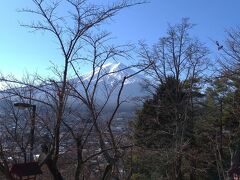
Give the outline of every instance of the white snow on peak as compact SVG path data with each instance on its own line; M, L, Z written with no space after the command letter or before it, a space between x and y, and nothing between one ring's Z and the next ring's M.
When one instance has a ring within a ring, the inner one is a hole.
M102 71L105 73L112 73L123 70L125 71L125 69L128 69L127 66L121 63L107 63L102 66Z
M100 73L101 80L100 78L99 81L100 82L104 82L112 86L113 86L117 83L121 82L124 78L126 76L128 76L136 73L137 72L133 69L127 66L122 63L113 63L109 62L111 63L105 63L101 68L99 67L95 69L94 73L94 75L92 71L82 76L84 82L88 82L91 78L91 81L96 81L99 74ZM124 84L128 84L141 83L144 78L144 76L140 74L137 74L127 79L126 80Z
M110 72L115 72L120 70L125 69L128 67L126 66L121 63L116 63L118 64L112 64L110 69L109 72L112 73Z
M88 83L91 79L91 83L90 87L92 87L99 77L98 82L97 89L99 98L103 98L103 94L104 94L106 90L106 86L109 90L115 90L119 89L120 86L124 78L134 74L136 75L130 77L125 80L124 85L122 97L130 99L134 97L139 97L144 96L147 94L142 91L142 86L143 80L145 77L141 74L135 74L136 72L135 69L125 65L122 63L106 63L101 67L97 67L94 71L94 75L92 71L82 76L84 83ZM80 82L78 88L78 89L82 90L82 86ZM114 94L112 95L117 97L117 93L112 93Z

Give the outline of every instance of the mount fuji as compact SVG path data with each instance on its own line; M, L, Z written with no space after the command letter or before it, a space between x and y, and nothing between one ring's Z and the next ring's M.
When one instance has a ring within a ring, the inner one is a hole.
M126 79L124 83L123 89L121 95L121 100L126 102L124 108L135 107L140 104L138 100L150 95L145 91L144 91L143 87L145 76L141 74L136 74L137 70L136 72L133 68L130 68L125 65L121 63L106 63L100 68L96 68L95 70L85 74L85 75L81 76L81 83L79 78L71 80L77 85L76 89L80 92L84 90L83 86L87 86L90 81L90 92L94 88L94 84L97 84L97 89L95 95L97 102L104 102L109 94L106 94L111 92L111 96L108 102L108 107L110 107L116 102L121 84L124 78L130 76L132 77Z
M141 99L149 95L147 91L144 91L143 87L145 76L139 73L137 74L133 68L130 68L125 65L121 63L107 63L100 67L96 68L94 72L92 71L85 74L81 76L69 80L70 83L74 84L75 88L82 97L90 96L94 95L95 102L100 105L107 101L106 109L110 109L116 105L118 95L120 87L122 82L125 77L132 76L126 79L123 87L120 100L126 102L121 107L121 109L130 110L134 109L140 105L141 105ZM52 84L48 84L43 86L39 85L41 90L55 94L56 87ZM44 93L40 90L36 90L34 93L35 98L40 99L43 101L46 100ZM15 89L9 89L6 91L13 91L17 90L20 93L24 93L29 87L22 87ZM4 104L4 96L4 90L0 95L3 96L1 99L0 104ZM73 98L69 98L68 101L69 103L76 102ZM84 90L89 83L89 87L86 95ZM92 89L96 88L95 93ZM77 102L76 106L80 105Z

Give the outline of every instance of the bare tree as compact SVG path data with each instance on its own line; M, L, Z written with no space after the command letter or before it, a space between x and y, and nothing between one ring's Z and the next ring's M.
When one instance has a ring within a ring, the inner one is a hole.
M182 178L182 171L181 173L183 154L186 147L190 147L193 141L185 138L184 135L186 132L188 124L193 123L194 119L193 115L194 107L194 91L200 79L204 75L204 71L207 67L207 61L208 49L197 39L190 37L189 31L193 28L193 24L189 23L188 19L183 19L181 23L173 26L169 25L166 36L162 37L152 48L143 43L140 43L140 56L144 62L153 63L145 73L155 80L154 83L148 81L148 86L155 93L159 86L159 84L164 84L166 80L170 77L174 78L178 82L174 84L175 94L169 97L172 102L178 102L177 104L173 105L175 119L174 121L176 124L173 136L176 137L175 143L173 151L174 156L173 161L174 176L177 180ZM181 96L181 92L184 88L186 98L182 100L188 99L187 104L181 104L185 101L180 102ZM191 178L197 177L192 170ZM167 94L170 95L172 92L172 86ZM196 163L192 162L193 170ZM160 109L159 112L161 115L161 107L156 107Z
M240 28L238 27L234 28L232 28L228 30L227 31L227 37L225 41L226 42L222 44L221 42L216 41L216 44L220 55L219 60L219 62L221 66L223 69L223 73L225 73L227 77L232 77L230 76L238 75L239 71L240 52Z
M239 131L238 130L239 112L238 114L239 104L238 106L239 98L239 84L240 80L239 78L240 46L240 29L237 25L237 27L228 29L226 32L227 35L224 43L216 41L217 48L219 53L219 57L218 61L220 65L220 74L216 77L216 81L225 81L223 87L227 87L224 92L233 95L229 99L225 106L221 100L221 109L227 109L227 106L230 105L232 114L230 120L229 124L232 123L236 123L234 127L229 125L224 127L221 121L221 126L223 126L222 130L226 129L230 132L227 135L227 145L224 145L228 148L231 161L230 164L231 164L229 172L239 167L239 147L238 143L236 143ZM226 174L223 169L219 169L221 174ZM218 158L221 164L221 158L223 159L220 153ZM222 97L223 100L228 98L225 94ZM222 134L223 138L225 138L223 132ZM221 145L220 148L221 150Z
M102 34L99 36L86 38L86 40L90 46L90 54L86 60L91 64L92 69L91 73L87 76L87 82L85 76L80 76L75 62L71 63L73 69L77 76L77 80L79 83L78 89L72 86L72 92L71 96L77 98L79 102L89 113L89 117L91 125L93 126L89 126L94 129L94 133L99 143L99 148L102 150L98 154L102 153L104 158L108 164L102 177L108 176L112 172L117 171L119 161L123 155L124 149L131 147L132 145L128 144L124 144L120 137L116 137L112 129L113 123L120 107L127 100L121 96L124 86L125 82L132 77L137 74L144 70L137 71L131 74L126 74L122 79L118 79L113 85L108 84L108 76L123 72L128 69L133 67L137 67L139 65L134 65L127 67L123 67L120 69L106 71L105 67L110 60L118 59L118 63L122 59L126 60L129 56L128 52L129 50L129 46L111 46L104 44L106 38L106 34ZM106 110L109 109L109 105L113 106L107 116L106 115Z
M43 0L32 0L36 6L36 10L23 9L23 13L24 12L32 13L40 16L40 20L32 24L23 26L30 28L34 30L41 30L50 32L57 39L59 47L62 52L64 60L64 69L61 75L61 81L60 85L57 85L59 89L58 99L57 100L56 123L54 135L54 139L53 148L50 152L52 153L51 157L53 157L51 165L50 170L53 169L52 173L53 173L55 179L62 179L61 174L57 171L56 164L58 159L59 149L59 145L60 127L61 127L64 110L64 108L66 101L67 77L70 63L78 59L79 52L82 48L82 40L84 37L91 36L91 31L97 26L104 21L110 18L122 9L137 4L125 1L117 3L105 8L97 7L99 6L90 5L84 0L77 0L79 1L69 0L63 1L63 3L67 3L71 6L72 10L69 14L70 19L67 19L57 14L57 9L61 3L52 1L51 5ZM72 24L68 23L68 20L71 20ZM67 26L64 24L68 24Z
M40 31L49 32L57 40L57 44L62 54L64 64L63 69L59 70L55 65L52 69L56 76L56 79L46 79L36 76L37 82L33 84L11 78L2 77L1 80L10 83L23 85L33 89L39 94L33 97L9 91L8 93L12 95L17 95L23 99L26 99L44 104L50 112L54 113L53 115L47 114L48 116L42 117L42 123L50 133L52 138L51 145L40 165L46 163L54 179L62 180L63 178L57 166L59 155L61 140L61 128L64 126L68 128L78 147L83 146L80 142L79 134L75 134L68 124L64 122L66 112L67 102L70 92L74 90L72 85L68 80L70 71L73 70L74 73L78 74L76 64L88 60L81 55L88 47L88 45L95 46L97 41L93 40L93 31L103 22L111 18L122 9L142 3L142 2L121 1L105 7L93 5L86 0L72 0L56 1L32 0L35 9L22 9L20 12L28 13L36 15L39 19L33 21L33 23L27 24L22 24L23 27L29 28L34 31ZM96 122L100 113L96 109L94 98L99 80L105 75L99 74L97 82L92 86L90 82L87 86L81 81L87 96L83 98L81 93L77 92L78 98L85 104L89 110L96 133L97 132L99 140L104 156L112 167L114 163L113 158L107 153L100 128ZM115 48L111 48L103 52L106 59L99 62L92 61L93 73L98 66L101 69L105 62L117 55L122 56L126 51L116 51ZM111 123L121 103L120 97L125 81L134 74L124 78L121 84L115 109L109 121L108 128L112 142L116 144L111 129ZM70 8L66 15L59 14L58 8L62 6L65 6ZM80 170L81 168L78 160L78 162L75 179L79 179ZM93 58L99 58L103 56L94 54ZM48 124L45 120L49 118L53 122ZM90 86L93 87L91 94L89 94ZM81 159L81 152L78 151L79 159ZM115 152L118 150L114 144ZM91 127L87 133L87 134L91 132ZM103 108L99 111L102 113ZM80 75L78 80L81 80Z

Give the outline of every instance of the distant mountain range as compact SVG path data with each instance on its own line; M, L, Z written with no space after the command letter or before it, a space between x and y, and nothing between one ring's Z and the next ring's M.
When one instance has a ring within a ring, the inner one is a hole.
M97 84L97 90L95 94L95 99L98 104L104 103L107 97L107 92L112 92L111 97L107 103L107 107L113 107L116 102L121 82L126 77L136 73L135 69L129 68L125 65L121 63L107 63L100 68L96 68L94 72L89 72L82 76L81 75L82 83L80 82L79 78L74 78L69 81L75 84L75 88L80 92L83 92L84 88L83 89L83 84L86 86L90 80L91 84L89 89L90 95L95 83L98 79L99 76L103 76L99 80ZM142 104L138 100L148 96L148 94L143 88L144 79L144 75L140 74L137 74L125 80L123 91L121 95L121 100L127 101L126 102L121 109L131 109ZM46 86L44 86L44 90L48 91L55 91L51 84ZM33 94L37 95L35 97L42 99L44 97L41 92L38 90ZM69 98L70 102L72 98ZM3 102L1 99L1 105ZM84 97L84 93L83 94Z
M108 107L113 105L116 101L121 83L124 78L129 76L133 74L135 75L125 80L123 91L122 89L121 100L127 101L126 102L122 108L123 109L131 107L135 107L140 105L142 103L138 100L142 100L145 97L149 95L143 88L144 80L145 76L139 73L139 74L134 74L137 73L136 72L133 68L129 68L125 65L121 63L107 63L100 69L101 68L96 68L93 75L93 72L89 72L84 75L81 77L84 84L85 86L90 80L93 86L98 79L97 76L101 76L103 77L99 79L97 87L97 91L95 95L97 102L104 102L106 99L106 91L109 91L114 90L108 103ZM83 89L82 83L79 83L79 79L77 78L72 80L77 85L76 90L77 88L80 93ZM90 87L91 90L94 87Z
M102 86L107 85L109 89L121 83L124 77L127 77L131 75L137 73L132 68L128 68L128 67L121 63L113 64L115 63L108 63L103 66L99 75L104 77L99 80L99 86ZM126 80L124 84L123 95L123 97L128 98L141 97L146 95L143 90L142 87L144 76L141 74L137 74L127 79ZM89 82L92 74L92 72L90 72L83 76L84 82ZM99 71L99 68L97 68L94 76L92 79L93 85L97 79L97 75ZM104 89L103 86L102 88L98 88L100 89Z

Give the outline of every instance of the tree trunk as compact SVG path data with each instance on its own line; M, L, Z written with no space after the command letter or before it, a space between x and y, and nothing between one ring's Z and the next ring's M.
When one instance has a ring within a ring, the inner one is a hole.
M83 165L82 156L82 152L81 143L78 139L76 145L77 143L77 166L75 172L75 180L80 180L80 176L82 171Z
M57 167L56 163L51 159L48 159L46 162L46 164L49 170L53 176L54 180L63 180L63 178Z
M191 166L190 176L190 180L196 180L196 170L195 172L196 166L196 160L194 159L189 161L192 161L190 162Z
M112 165L110 164L108 164L105 169L102 179L103 180L108 180L110 178L110 174L112 169Z
M175 174L176 180L182 180L182 173L181 169L182 161L182 157L180 156L178 156L176 161Z
M75 180L80 180L80 176L82 171L82 164L83 163L79 162L78 161L75 173Z

